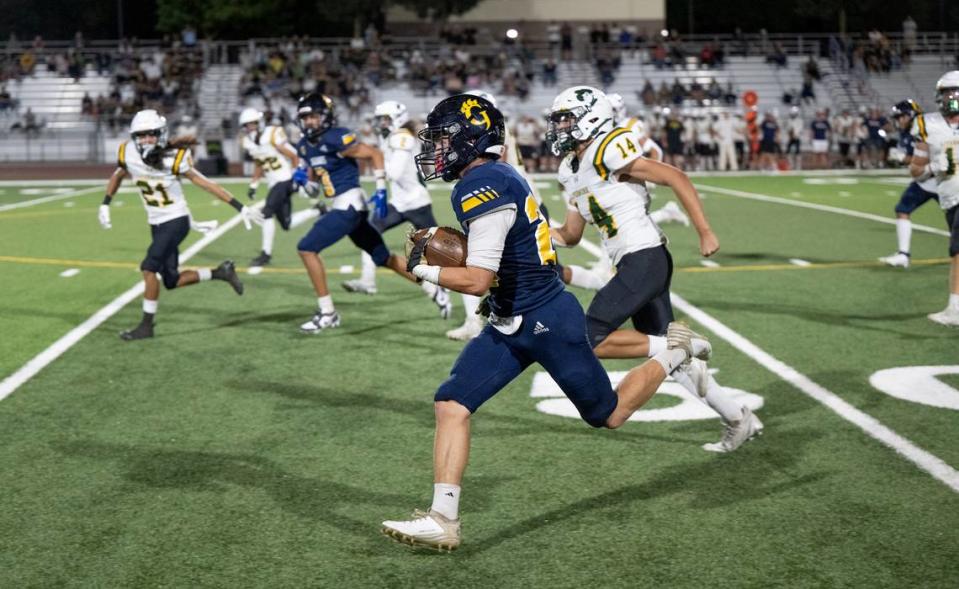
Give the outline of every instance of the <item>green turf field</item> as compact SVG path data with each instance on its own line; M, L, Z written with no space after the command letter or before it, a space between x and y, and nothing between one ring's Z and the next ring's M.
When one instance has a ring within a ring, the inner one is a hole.
M342 293L340 266L359 267L359 253L346 241L325 254L343 327L316 337L302 336L296 327L313 313L315 299L294 249L307 224L278 235L273 265L259 275L244 274L247 292L239 298L222 282L161 294L156 339L125 344L116 335L140 320L137 298L0 403L0 587L208 587L955 587L959 578L959 494L721 338L713 336L717 377L723 384L762 397L766 435L730 455L710 455L699 448L722 433L718 419L629 423L619 431L595 431L578 420L537 412L533 367L480 410L473 422L473 447L461 505L465 544L452 556L411 551L380 536L379 523L428 506L431 495L432 395L463 346L442 336L462 319L461 301L451 322L443 322L419 289L392 275L380 273L378 296ZM875 260L896 250L894 225L832 212L744 198L718 188L890 217L904 184L897 177L696 177L722 248L713 267L702 266L693 230L665 225L676 267L674 292L774 357L939 459L952 472L959 467L957 410L892 397L869 384L879 370L917 366L954 367L936 381L959 399L959 332L929 322L925 314L942 309L947 295L946 237L916 230L913 239L913 268L887 269ZM54 195L54 188L0 185L0 379L8 376L138 281L137 267L150 238L137 194L118 194L110 232L95 220L102 189L9 210L5 206ZM201 250L186 266L212 266L229 257L243 267L258 252L260 235L237 226ZM228 220L234 211L189 187L194 218ZM916 212L914 222L943 230L942 214L933 202ZM439 221L452 224L446 191L432 191ZM561 261L586 264L596 258L580 248L560 251ZM561 217L563 206L553 189L544 189L545 202ZM655 396L651 410L677 406L680 398ZM405 229L388 233L388 244L401 249ZM628 370L635 362L606 362L610 371ZM573 289L585 305L593 293ZM245 184L227 186L242 199ZM669 197L659 189L654 209Z

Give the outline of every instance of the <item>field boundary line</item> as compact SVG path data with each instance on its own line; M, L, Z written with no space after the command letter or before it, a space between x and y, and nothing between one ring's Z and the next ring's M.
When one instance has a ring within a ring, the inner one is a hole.
M672 305L768 370L849 422L858 427L869 436L889 447L921 469L959 493L959 472L936 456L921 448L872 417L763 350L737 332L676 294L671 292Z
M6 398L99 326L122 309L126 305L143 293L143 283L139 282L96 312L81 324L71 330L0 382L0 401ZM242 221L242 216L236 215L186 249L180 256L180 262L184 263Z
M0 205L0 213L10 210L29 207L36 205L74 197L81 196L95 192L102 189L99 187L91 187L60 194L4 205Z
M743 191L704 184L696 184L697 188L710 192L754 200L811 209L865 219L892 225L896 225L896 219L889 217L885 217L844 208L800 201L759 193ZM944 230L924 225L912 223L913 230L949 237L950 233Z

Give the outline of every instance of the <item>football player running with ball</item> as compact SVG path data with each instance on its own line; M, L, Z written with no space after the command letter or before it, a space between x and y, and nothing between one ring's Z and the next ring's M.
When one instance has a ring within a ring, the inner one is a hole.
M467 236L466 266L442 267L426 264L424 253L430 237L422 237L413 242L407 267L417 277L463 293L479 295L489 291L489 324L464 347L449 376L435 394L434 487L432 507L426 512L416 511L410 520L383 522L383 533L400 542L442 550L456 549L462 540L459 513L460 486L470 450L470 417L484 403L535 362L545 368L577 408L582 418L593 427L618 428L653 395L665 378L693 356L706 356L710 344L681 325L671 331L669 345L649 361L631 370L615 390L586 338L586 320L579 302L565 288L554 266L556 258L548 227L526 181L510 165L499 162L505 133L503 116L488 100L470 95L457 95L439 102L428 116L426 128L420 134L428 149L417 158L427 180L437 178L456 183L451 196L452 207Z
M246 151L255 163L254 173L250 183L247 195L250 199L254 198L261 178L265 177L268 185L268 193L265 205L262 210L265 221L262 226L261 253L250 262L250 266L263 266L270 263L276 229L275 216L284 232L290 229L292 208L290 196L294 191L292 183L292 169L297 166L298 160L294 149L289 143L285 132L281 126L273 125L263 127L263 113L251 108L242 111L238 120L242 133L240 139L241 148Z
M395 101L387 101L376 105L374 112L374 130L380 134L380 147L384 154L386 176L390 183L389 192L390 196L386 216L373 215L370 222L375 229L381 233L408 221L416 229L430 228L437 225L432 209L429 192L419 178L414 158L420 151L421 143L413 133L414 128L405 105ZM344 282L343 286L347 291L373 294L377 293L375 278L376 266L370 254L364 251L361 255L362 269L360 278ZM447 290L424 281L422 285L425 292L434 299L440 308L442 317L447 320L453 308Z
M566 90L556 97L551 110L547 137L556 156L564 156L557 176L569 201L565 224L551 231L553 242L570 248L580 242L587 222L595 225L601 234L604 247L618 273L597 293L587 311L588 340L600 358L635 358L652 356L667 348L666 338L667 328L674 319L669 293L673 265L665 236L647 212L650 199L644 183L648 181L671 188L688 213L700 237L700 253L707 257L719 250L719 242L708 223L695 188L684 173L675 167L641 156L641 137L630 127L614 127L612 107L602 91L588 86L577 86ZM721 416L726 431L720 442L703 446L708 451L730 452L762 431L762 424L749 408L734 400L709 374L702 360L692 359L673 374L673 378L697 398L701 398ZM636 330L618 329L629 318Z
M376 265L385 266L411 281L417 280L406 271L406 257L390 253L379 232L369 222L366 194L360 186L357 159L370 159L373 163L376 191L368 203L373 204L375 214L382 218L387 214L386 176L383 153L377 148L357 141L355 134L346 128L336 127L333 101L320 93L309 93L298 101L297 121L302 137L298 144L298 155L308 168L298 167L293 176L294 186L302 186L311 197L319 194L332 200L331 210L322 216L299 242L298 251L316 293L319 309L310 320L301 325L301 332L314 334L340 325L340 319L329 292L324 263L319 253L346 236L358 247L369 254ZM436 301L442 314L448 315L447 302Z
M939 79L936 86L936 101L940 112L916 116L911 132L917 139L910 164L910 174L918 180L931 173L935 178L940 207L944 210L947 226L950 230L949 255L951 259L948 303L945 310L927 315L931 321L948 326L959 327L959 173L959 100L959 70L948 72Z
M112 228L109 205L124 179L130 178L140 191L150 228L152 241L140 266L144 282L143 316L139 326L121 333L120 337L127 341L151 338L154 334L154 318L157 311L161 275L163 284L168 290L210 280L228 281L238 295L243 293L243 286L237 275L232 261L226 260L214 269L206 268L179 272L179 246L188 234L191 227L191 217L181 183L181 177L185 177L199 187L239 210L249 230L251 221L263 223L261 211L243 205L228 192L193 168L188 140L168 140L167 120L152 109L138 112L132 120L130 130L131 140L122 142L118 149L117 168L109 179L104 200L98 210L98 220L104 229Z

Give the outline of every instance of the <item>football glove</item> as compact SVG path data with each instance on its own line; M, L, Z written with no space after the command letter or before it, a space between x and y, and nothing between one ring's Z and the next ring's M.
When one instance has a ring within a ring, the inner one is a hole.
M265 220L262 212L259 208L255 208L244 205L240 212L243 222L247 230L253 229L252 228L251 222L261 226Z
M308 170L305 168L299 167L292 173L292 180L294 188L298 188L303 187L308 183L309 177Z
M387 193L386 189L377 189L368 202L373 206L376 217L381 219L386 217L388 213L387 198Z
M112 227L109 207L109 205L104 204L100 204L98 211L98 220L101 225L103 229L109 229Z
M195 221L191 216L190 221L191 228L196 231L204 234L208 233L214 230L218 227L219 223L217 220L205 221Z

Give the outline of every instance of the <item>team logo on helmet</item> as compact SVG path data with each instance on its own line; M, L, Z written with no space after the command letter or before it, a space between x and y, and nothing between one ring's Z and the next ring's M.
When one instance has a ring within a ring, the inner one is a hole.
M473 116L473 109L482 109L482 107L477 100L472 98L464 101L459 111L468 119L470 123L476 126L484 126L484 128L488 130L491 126L491 122L486 110L479 110L476 114L483 118L479 119Z
M589 107L593 106L597 100L593 93L591 89L587 88L583 88L576 91L575 95L576 95L577 100L584 103L588 103Z

